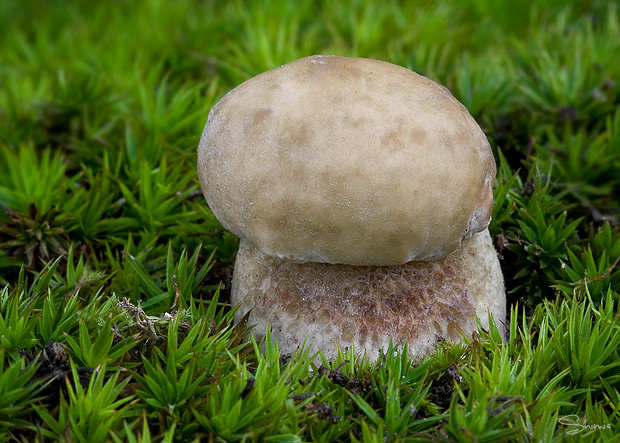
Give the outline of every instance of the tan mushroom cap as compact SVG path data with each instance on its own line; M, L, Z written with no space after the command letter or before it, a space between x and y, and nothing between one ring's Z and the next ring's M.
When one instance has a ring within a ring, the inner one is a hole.
M458 248L462 240L488 227L492 206L492 187L496 169L488 141L470 114L445 88L405 68L376 60L327 56L314 56L298 60L252 78L231 91L211 111L198 149L198 172L203 191L210 208L223 225L236 235L249 241L265 254L296 262L318 262L357 265L398 265L414 260L430 260L444 257Z

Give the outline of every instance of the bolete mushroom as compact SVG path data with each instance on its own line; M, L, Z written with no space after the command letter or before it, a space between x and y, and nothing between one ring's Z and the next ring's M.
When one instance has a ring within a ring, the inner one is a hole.
M370 358L376 358L391 336L395 343L407 339L411 355L419 356L431 350L438 339L458 340L476 330L476 318L487 328L489 312L499 321L505 318L505 292L499 263L487 229L493 205L492 190L496 167L488 141L470 114L445 88L405 68L375 60L329 56L312 56L295 61L241 83L212 108L198 148L198 174L207 203L222 225L241 238L232 283L232 303L239 304L238 319L251 310L250 323L256 324L255 333L270 327L283 352L292 352L307 338L311 351L321 349L328 358L335 355L338 345L366 352Z

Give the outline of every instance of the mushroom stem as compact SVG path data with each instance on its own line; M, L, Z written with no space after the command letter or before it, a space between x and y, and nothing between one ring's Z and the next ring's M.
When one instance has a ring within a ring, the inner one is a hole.
M477 328L476 317L484 328L489 327L488 314L492 314L501 329L506 314L504 283L498 259L487 229L462 242L461 247L445 258L433 261L411 262L397 266L359 266L319 263L293 263L264 254L246 240L241 239L232 286L232 303L242 305L236 315L240 318L251 310L250 324L256 324L255 334L260 334L270 325L273 337L277 338L282 352L293 352L309 335L310 351L315 352L320 348L328 358L335 357L339 344L342 348L352 346L357 350L365 350L368 358L377 359L380 348L387 348L391 336L394 344L407 339L410 353L417 358L433 350L435 344L442 339L459 341L463 334L470 336Z

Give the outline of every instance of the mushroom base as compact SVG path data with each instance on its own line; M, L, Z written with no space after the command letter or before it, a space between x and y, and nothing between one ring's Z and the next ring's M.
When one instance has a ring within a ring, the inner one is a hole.
M237 322L250 310L249 325L255 324L254 335L261 335L269 325L282 353L292 353L308 338L307 345L312 353L320 349L328 359L336 356L338 348L353 347L356 352L365 351L368 358L377 360L381 348L387 349L390 335L395 344L407 339L410 354L417 358L431 351L438 341L447 340L459 341L462 333L470 336L477 329L476 316L485 329L489 326L488 313L492 314L501 331L506 314L506 299L502 273L489 233L485 230L462 242L461 247L444 259L426 262L411 262L398 266L358 266L316 263L301 264L288 262L264 254L247 241L241 240L232 283L232 304L241 304L236 316Z

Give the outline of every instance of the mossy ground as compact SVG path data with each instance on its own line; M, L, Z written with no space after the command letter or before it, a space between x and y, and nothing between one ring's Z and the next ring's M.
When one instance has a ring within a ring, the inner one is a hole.
M44 442L301 441L617 441L620 437L620 314L620 230L620 23L616 1L381 1L353 0L334 2L153 0L116 2L5 0L0 3L0 367L0 441ZM274 346L245 341L245 325L232 327L228 291L237 240L223 229L204 204L195 172L195 151L209 109L223 94L251 76L312 53L377 58L410 68L448 87L482 126L491 143L499 167L491 228L506 279L512 313L509 342L502 343L494 327L463 344L443 344L432 357L416 363L390 350L375 364L349 352L319 365L305 352L283 357Z

